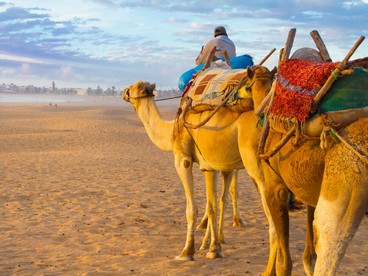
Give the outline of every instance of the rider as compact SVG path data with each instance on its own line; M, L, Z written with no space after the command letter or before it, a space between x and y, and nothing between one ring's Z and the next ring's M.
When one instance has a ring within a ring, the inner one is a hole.
M216 51L214 55L214 60L213 61L217 60L223 57L223 51L226 50L227 52L228 57L231 58L236 56L236 48L234 42L229 38L228 37L226 29L222 26L217 26L214 30L214 36L215 38L210 41L204 46L203 45L201 51L195 61L197 65L206 62L207 58L213 47L216 47Z

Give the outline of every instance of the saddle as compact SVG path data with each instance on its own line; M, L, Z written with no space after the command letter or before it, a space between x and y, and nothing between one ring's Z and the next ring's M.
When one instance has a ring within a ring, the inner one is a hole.
M213 110L217 107L222 104L230 110L237 112L242 112L254 109L251 94L243 87L237 89L242 80L247 76L247 69L233 69L213 68L209 68L197 74L188 85L184 93L183 97L187 97L191 102L189 109L193 112L201 112L209 110ZM223 102L226 100L225 105Z
M359 118L368 116L368 70L362 66L362 60L356 61L352 61L348 67L351 69L348 75L342 75L336 80L320 103L313 109L313 99L336 67L338 63L324 62L319 62L307 60L303 60L289 59L282 62L279 68L279 72L276 81L276 90L274 100L269 109L269 116L270 126L273 130L278 132L287 133L293 126L298 125L302 134L311 137L316 137L320 135L325 125L330 124L337 130L348 125ZM361 67L353 66L358 63Z
M319 138L320 142L321 148L327 148L327 133L338 135L336 131L352 123L360 118L368 117L368 58L365 58L349 62L345 67L346 70L341 71L342 75L334 76L336 72L335 69L339 63L335 63L305 60L288 59L281 62L277 79L274 98L269 107L269 111L267 119L267 126L262 131L259 152L261 158L267 159L279 151L287 142L290 138L294 137L296 145L301 136L309 138ZM274 148L270 149L267 153L263 153L265 138L267 136L268 126L275 132L286 134ZM320 90L328 80L330 76L337 77L321 101L315 101Z

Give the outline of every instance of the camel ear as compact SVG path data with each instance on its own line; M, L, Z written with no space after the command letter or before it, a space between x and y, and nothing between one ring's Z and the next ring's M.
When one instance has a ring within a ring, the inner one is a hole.
M155 83L150 84L150 88L149 86L151 92L153 92L156 88L156 87Z
M140 90L144 89L145 85L145 82L143 81L137 81L136 84L138 90Z
M248 78L252 79L254 75L254 69L253 68L249 66L248 68L247 66L247 74Z

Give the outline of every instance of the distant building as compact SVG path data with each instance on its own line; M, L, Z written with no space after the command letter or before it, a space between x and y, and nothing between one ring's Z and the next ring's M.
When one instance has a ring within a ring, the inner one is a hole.
M80 96L86 96L87 94L87 89L79 88L75 88L76 94Z
M52 83L52 92L55 92L56 88L54 80Z

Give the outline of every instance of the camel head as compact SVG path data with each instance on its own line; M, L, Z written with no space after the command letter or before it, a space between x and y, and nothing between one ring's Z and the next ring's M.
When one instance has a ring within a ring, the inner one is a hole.
M267 68L263 66L255 65L257 66L247 67L247 77L245 81L244 85L247 91L251 93L255 108L261 103L271 89L272 83L277 69L276 67L271 71Z
M128 102L133 103L132 100L134 100L149 97L154 97L153 93L156 87L155 84L152 84L148 82L140 81L138 81L133 84L125 88L122 95L122 99Z

